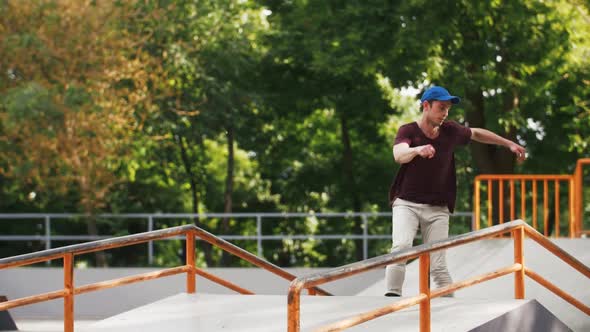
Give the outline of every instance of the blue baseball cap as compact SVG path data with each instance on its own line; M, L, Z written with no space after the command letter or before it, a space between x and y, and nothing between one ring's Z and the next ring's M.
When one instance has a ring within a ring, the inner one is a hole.
M433 86L424 92L421 98L421 102L429 100L450 101L454 104L458 104L461 100L459 97L450 95L450 94L445 88L438 86Z

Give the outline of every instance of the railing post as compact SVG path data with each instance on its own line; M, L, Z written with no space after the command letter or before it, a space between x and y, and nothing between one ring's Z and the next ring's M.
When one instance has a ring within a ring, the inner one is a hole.
M499 208L498 210L499 214L498 218L499 220L499 224L503 224L504 222L504 181L503 179L499 179L499 190L498 188L499 194L499 198L498 200L499 204Z
M574 176L574 181L575 191L574 198L575 204L574 203L575 214L576 232L575 236L580 237L583 230L583 225L582 221L583 213L582 207L583 203L583 177L582 160L578 160L576 166Z
M515 220L515 186L514 181L512 178L510 181L510 220Z
M73 270L73 254L69 253L63 256L64 282L64 288L66 293L64 297L64 332L74 332L74 293Z
M523 245L524 247L524 227L521 226L516 229L512 231L513 235L514 243L514 262L521 265L521 269L515 272L515 299L524 299L525 293L525 285L524 287L525 279L524 254Z
M575 186L574 177L572 176L569 181L569 238L575 238L577 233L576 229L575 208L576 201L575 190Z
M44 222L45 230L45 248L46 250L51 249L51 225L50 216L46 215L45 218Z
M153 251L154 253L153 241L149 241L148 244L148 264L151 265L153 264ZM154 216L150 215L148 217L148 232L154 231L153 230L153 217Z
M475 222L475 226L473 230L479 230L480 228L480 182L478 178L476 176L474 183L474 204L475 216L474 214Z
M51 243L51 223L50 216L46 214L44 222L45 226L45 249L47 250L51 249L52 244ZM47 265L49 266L50 265L50 261L47 261L46 264Z
M559 179L555 179L554 183L555 187L554 192L554 198L555 220L555 228L553 237L559 238L560 224L560 186Z
M521 219L526 222L526 179L522 178L524 179L521 179Z
M301 288L299 284L294 285L293 283L289 286L288 299L288 327L287 332L300 332L300 300Z
M429 252L424 254L420 255L419 262L419 283L420 293L426 295L426 299L422 300L420 303L420 332L430 332L431 323L430 292L430 288L429 284L430 278L430 256Z
M548 236L549 232L548 226L549 222L549 216L548 218L549 211L548 194L549 196L548 189L548 181L549 180L545 179L543 185L543 213L544 217L543 224L543 234L544 236Z
M196 274L195 267L195 233L191 230L186 233L186 265L190 268L187 272L187 293L191 294L195 293L196 285L195 286L196 281L195 274Z
M487 224L490 228L493 224L492 216L493 210L492 204L493 196L492 198L493 188L493 184L491 179L488 179L487 184L487 194L488 194L486 207L487 205L487 213L488 217Z
M257 215L256 217L257 227L257 256L261 258L263 257L262 238L261 239L262 234L261 217L261 215Z
M363 228L363 260L366 260L368 257L368 222L366 214L362 214Z
M532 197L532 224L533 228L537 230L538 228L538 218L537 197L537 179L533 179L532 182L532 192L533 190Z

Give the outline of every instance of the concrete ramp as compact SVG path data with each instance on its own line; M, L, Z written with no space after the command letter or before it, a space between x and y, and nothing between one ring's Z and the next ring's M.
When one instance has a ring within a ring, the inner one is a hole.
M506 238L499 238L474 242L447 250L447 263L451 274L454 280L458 281L489 272L513 264L513 240ZM590 280L532 240L526 238L524 251L525 265L585 304L590 306ZM590 331L590 317L528 277L525 280L525 299L535 299L574 331ZM486 299L490 301L503 300L514 298L514 277L509 275L489 281L458 291L455 295L457 299ZM590 239L550 239L556 244L586 265L590 265ZM418 265L416 260L407 265L406 279L403 290L403 294L416 294L418 290ZM358 293L358 295L369 296L383 295L386 289L384 278Z
M551 332L567 332L572 330L568 327L538 302L536 300L532 300L470 331L471 332L486 332L509 331Z
M96 323L82 330L87 332L122 331L153 332L157 331L194 332L205 331L209 332L222 331L286 331L287 323L287 300L285 295L249 295L187 294L179 294L145 306L141 307ZM513 325L517 321L505 319L508 313L528 305L529 309L522 312L539 320L539 316L529 300L503 300L493 301L465 299L439 298L432 301L432 331L476 331L485 332L493 330L484 329L487 323L492 328L503 326L502 331L511 331L509 322ZM376 308L384 306L397 300L380 296L302 296L301 319L302 331L312 331L321 326ZM419 331L419 312L418 305L410 308L370 321L349 329L351 331ZM548 314L544 322L550 322L550 326L562 326L566 329L556 329L551 331L569 331L565 325ZM512 331L542 331L517 328Z

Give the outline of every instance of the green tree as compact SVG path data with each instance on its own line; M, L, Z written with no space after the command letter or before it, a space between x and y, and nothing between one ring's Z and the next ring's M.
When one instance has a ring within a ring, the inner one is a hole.
M142 47L154 57L161 60L168 76L168 88L164 94L155 91L161 111L153 116L145 128L149 135L157 135L166 139L164 146L172 154L166 154L167 161L182 165L182 174L175 176L182 184L189 184L191 200L190 210L195 213L211 210L229 213L243 206L244 202L235 200L237 174L252 171L237 169L236 156L242 152L236 149L242 134L256 132L245 128L248 118L255 116L255 108L259 100L255 89L261 55L265 51L258 39L268 26L261 8L251 1L224 0L220 1L159 1L137 2L136 7L148 17L132 23L133 30L149 39ZM212 190L208 183L213 182L210 165L218 160L205 143L212 140L218 142L223 139L226 150L225 172L221 196L218 190ZM219 223L205 224L198 220L192 222L207 228L215 227L215 233L224 234L230 233L230 220L225 218ZM264 194L265 189L261 187L251 191L246 201ZM214 264L212 255L206 255L208 264ZM222 261L228 260L224 252Z
M274 113L288 119L285 127L273 126L273 134L283 138L273 143L264 153L276 153L282 157L262 157L272 161L267 168L278 182L273 181L286 205L295 205L298 209L313 210L361 211L387 206L387 191L392 177L391 146L381 128L387 121L388 116L399 110L390 108L378 84L379 75L389 75L396 88L421 78L420 69L427 57L423 44L415 42L415 47L400 49L398 45L403 23L399 19L409 7L402 3L375 0L367 2L309 1L266 1L272 13L270 20L274 32L269 38L268 69L270 102ZM361 234L361 220L347 220L318 231ZM360 241L353 246L345 242L341 247L346 253L339 256L355 260L362 258L362 247ZM284 164L277 165L277 159Z
M475 143L471 144L472 164L460 156L459 163L471 168L470 163L475 167L472 172L465 172L463 178L466 183L477 173L497 174L521 172L556 173L570 173L579 155L570 151L574 140L556 140L564 129L574 133L584 126L566 126L573 113L582 113L574 101L586 87L565 90L571 75L579 82L578 69L574 62L579 61L579 48L587 49L588 42L587 37L575 37L576 30L587 36L588 29L581 21L583 16L587 17L587 10L575 7L567 1L495 1L491 2L461 1L447 4L423 18L432 24L431 30L433 35L431 53L435 62L440 63L440 70L429 72L428 79L448 86L463 97L464 119L469 126L488 128L511 140L525 144L529 153L529 161L518 168L511 152L503 148ZM559 159L561 163L546 163L547 156ZM470 201L470 195L464 189L461 201ZM567 106L558 104L566 101Z
M51 209L49 202L66 197L75 197L81 212L91 215L104 208L108 193L117 180L114 173L124 160L124 156L141 113L135 111L140 108L144 113L151 111L151 100L143 92L157 70L142 53L134 53L134 59L127 60L126 55L132 51L133 38L115 27L118 20L129 14L126 7L114 3L41 1L31 2L5 1L0 7L1 58L0 65L3 77L0 83L2 131L2 158L11 162L3 164L2 174L35 191L40 198L38 203L42 209ZM99 232L94 218L90 217L88 223L88 232L94 236ZM100 265L106 264L104 257L99 255Z

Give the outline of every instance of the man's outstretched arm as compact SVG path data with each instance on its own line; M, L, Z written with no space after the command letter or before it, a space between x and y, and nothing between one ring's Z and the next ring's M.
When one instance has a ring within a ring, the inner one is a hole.
M488 130L480 128L470 128L472 133L471 139L478 142L488 144L494 144L506 147L512 151L516 156L518 161L521 162L526 158L526 149L518 144L513 142L498 135Z

